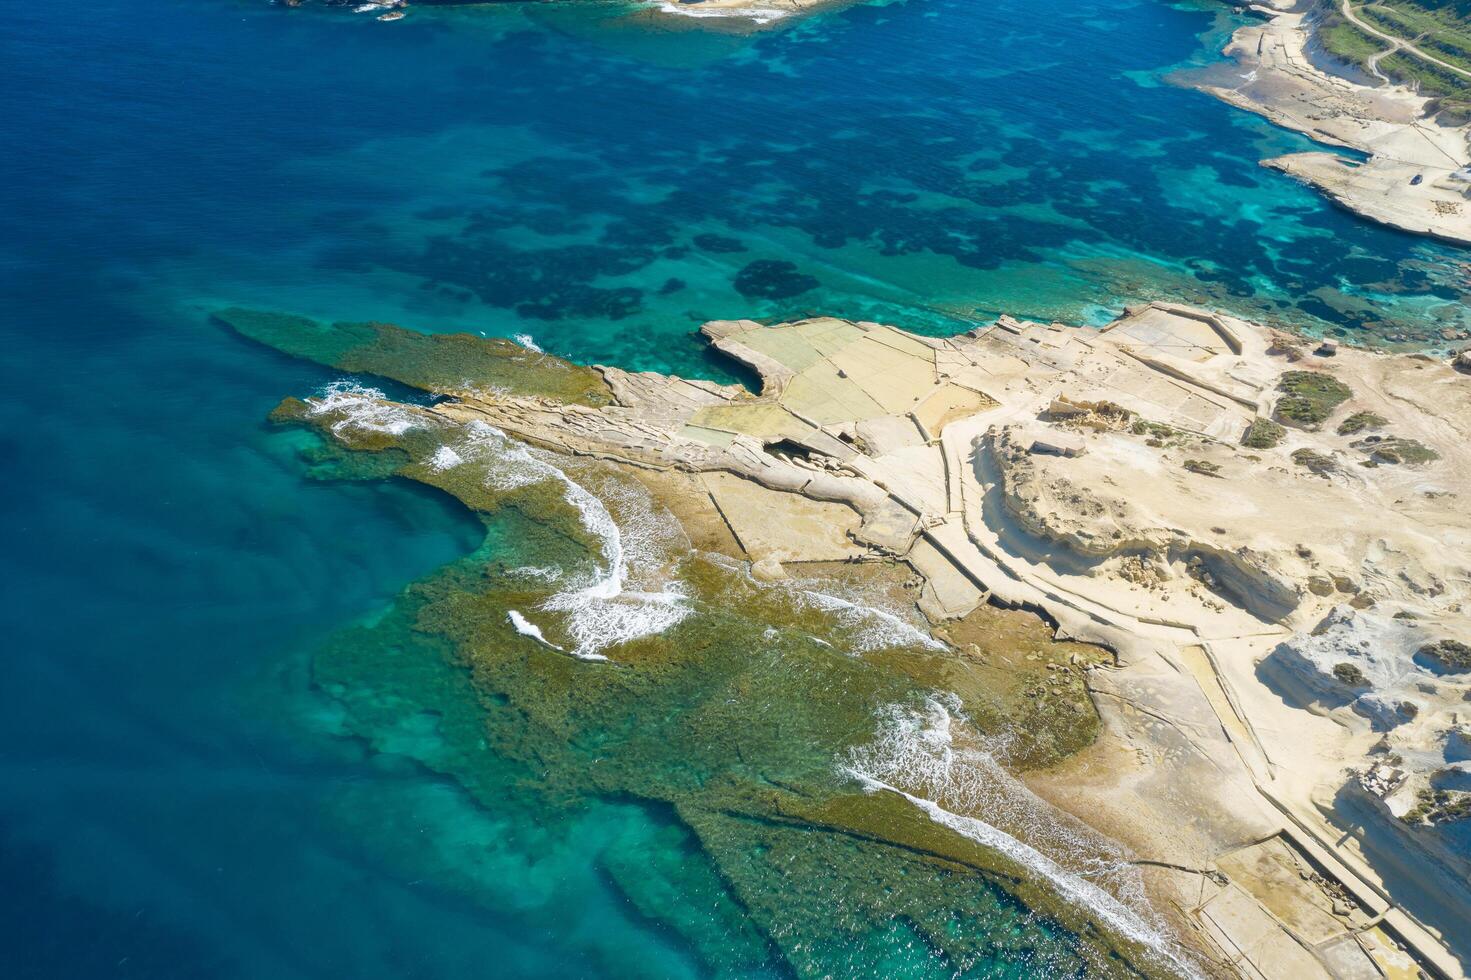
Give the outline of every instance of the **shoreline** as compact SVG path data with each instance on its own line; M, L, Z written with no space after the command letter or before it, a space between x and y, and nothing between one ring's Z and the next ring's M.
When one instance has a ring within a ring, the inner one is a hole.
M821 11L851 4L858 0L627 0L626 15L633 18L654 20L671 27L703 27L710 30L738 33L756 33ZM413 5L407 0L277 0L287 7L300 7L315 3L391 23L405 18ZM475 6L484 4L486 0L438 0L428 6Z
M1284 128L1304 134L1314 141L1363 153L1368 159L1361 163L1330 152L1303 152L1262 160L1262 165L1286 174L1324 194L1337 205L1361 217L1404 231L1456 245L1471 245L1471 182L1452 176L1471 162L1471 124L1445 125L1425 113L1431 100L1399 86L1372 86L1326 71L1314 60L1313 11L1300 2L1278 1L1269 5L1255 4L1249 9L1269 19L1265 23L1238 28L1222 52L1236 67L1228 81L1221 66L1188 72L1184 83Z
M915 603L942 638L984 606L1041 613L1059 639L1103 646L1118 661L1082 669L1105 734L1090 748L1022 778L1035 792L1134 850L1156 904L1223 962L1267 975L1320 976L1325 962L1384 970L1408 947L1437 976L1462 975L1437 938L1399 904L1454 916L1469 907L1464 890L1414 895L1380 875L1365 853L1388 850L1402 863L1425 862L1435 829L1412 829L1399 819L1436 768L1465 680L1363 664L1375 676L1368 692L1337 681L1315 646L1325 623L1351 638L1388 629L1470 633L1451 542L1471 539L1450 488L1471 479L1458 407L1471 410L1467 379L1426 358L1343 349L1313 360L1300 341L1230 317L1159 303L1136 309L1097 332L1011 320L942 341L831 317L766 327L751 321L715 321L702 329L715 348L758 372L762 392L598 367L612 405L429 384L449 399L416 412L450 427L485 424L542 448L662 473L685 484L675 515L689 529L695 511L741 546L754 576L783 578L783 562L868 559L906 563L925 583ZM1266 449L1239 446L1242 432L1285 412L1277 383L1300 374L1330 376L1349 393L1332 406L1331 423L1375 414L1391 433L1354 441L1318 424L1285 426ZM1323 800L1377 779L1387 743L1407 755L1382 803L1385 820L1347 836L1327 821ZM1414 700L1391 724L1365 723L1362 715L1396 699ZM241 314L221 315L245 335L280 347ZM333 366L396 376L368 359Z

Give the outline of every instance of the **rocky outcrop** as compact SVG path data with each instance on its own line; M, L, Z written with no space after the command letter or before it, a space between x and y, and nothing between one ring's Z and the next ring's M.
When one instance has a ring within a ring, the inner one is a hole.
M1067 466L1053 454L1039 453L1025 430L1010 426L994 428L975 441L975 449L988 459L995 472L1005 517L1014 523L1014 531L1036 540L1032 551L1048 553L1050 562L1060 567L1066 563L1059 549L1085 565L1121 556L1131 557L1126 567L1140 574L1144 568L1152 570L1156 581L1181 575L1193 577L1212 591L1264 621L1277 622L1289 617L1297 607L1302 590L1274 557L1245 546L1229 548L1198 540L1180 529L1149 523L1148 516L1119 489L1102 490L1060 474Z
M1109 809L1125 834L1149 813L1151 848L1190 824L1207 840L1247 837L1215 821L1265 804L1252 789L1290 771L1269 790L1303 828L1322 824L1320 791L1352 785L1418 826L1455 824L1464 810L1466 674L1433 671L1415 657L1442 640L1471 636L1471 527L1461 495L1471 482L1471 386L1442 362L1344 349L1323 365L1353 393L1313 430L1291 430L1279 446L1249 449L1236 444L1250 419L1266 409L1285 366L1262 329L1230 320L1232 346L1203 319L1151 304L1096 332L1004 319L993 328L939 341L872 323L820 318L769 327L725 320L705 328L713 343L761 375L762 392L652 374L580 368L500 342L434 337L379 325L315 326L233 313L220 319L247 336L349 369L397 376L443 396L431 405L400 405L364 389L354 403L370 423L390 414L434 443L491 425L523 442L704 483L728 473L777 492L760 503L783 535L799 535L787 498L841 503L855 558L902 557L924 581L925 606L939 620L983 600L1043 612L1063 636L1107 644L1118 654L1118 669L1090 682L1098 706L1140 764L1131 787L1114 778L1077 811ZM1372 409L1390 434L1422 442L1438 455L1416 466L1367 466L1336 422ZM319 397L308 413L334 434L346 423ZM1318 472L1299 463L1304 450L1335 464ZM1326 825L1312 832L1325 849L1342 837ZM476 378L462 381L463 356L474 356ZM766 562L752 574L776 579L784 570ZM794 546L779 561L804 561Z

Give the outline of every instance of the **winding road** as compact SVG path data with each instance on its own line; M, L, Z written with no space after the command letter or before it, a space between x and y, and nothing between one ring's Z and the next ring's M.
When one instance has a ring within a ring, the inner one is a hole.
M1365 33L1391 44L1391 49L1373 57L1371 61L1371 69L1372 73L1387 81L1377 68L1379 59L1400 50L1408 51L1426 62L1453 72L1471 81L1471 72L1426 53L1405 39L1386 33L1358 18L1352 9L1351 0L1341 0L1341 11L1345 18Z

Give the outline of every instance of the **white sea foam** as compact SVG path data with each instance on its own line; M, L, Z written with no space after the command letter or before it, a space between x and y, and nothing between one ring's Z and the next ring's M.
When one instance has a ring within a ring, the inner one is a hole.
M340 433L349 428L398 435L416 426L415 420L406 408L388 401L382 390L363 386L347 380L339 380L327 385L317 396L305 400L309 415L336 415L341 416L329 426L333 432Z
M947 647L923 630L905 620L900 616L880 608L811 589L800 589L799 593L803 600L814 608L833 614L840 624L853 630L847 644L855 653L865 653L892 647L916 645L942 651Z
M450 395L458 397L467 396L487 401L493 401L504 398L510 394L509 389L503 386L481 384L468 379L462 379L458 385L440 390L436 393Z
M507 437L501 430L477 420L469 424L460 455L487 464L486 482L495 489L508 490L550 481L560 484L565 500L577 511L581 524L598 543L601 559L590 572L571 577L566 587L541 604L545 611L568 613L563 626L575 644L572 653L593 660L600 651L631 640L663 632L687 617L691 608L676 584L639 581L629 584L634 565L656 571L665 565L658 518L647 500L638 498L625 489L611 488L604 492L617 496L625 514L624 528L615 521L605 502L536 451Z
M1147 901L1141 876L1121 848L1042 802L1002 768L981 738L967 727L958 698L950 694L928 698L922 711L891 705L881 709L875 741L850 752L840 767L871 792L888 790L905 798L933 821L1006 856L1047 881L1060 897L1090 912L1115 932L1150 949L1169 967L1190 976L1198 975Z
M429 467L436 472L442 472L463 464L463 459L455 450L448 446L440 446L428 463Z
M552 582L560 580L563 574L562 570L555 567L533 566L520 566L506 570L507 575L519 578L536 579Z
M533 336L528 333L519 333L514 335L513 340L522 347L532 352L540 354L545 353L542 347L538 345Z
M762 7L713 7L701 9L700 5L680 3L675 0L654 0L653 6L664 12L677 15L698 18L720 18L749 20L757 24L768 24L784 18L789 15L786 11Z
M530 637L543 645L555 650L562 651L561 647L547 640L541 628L536 624L530 621L520 611L512 609L508 611L508 619L518 633Z

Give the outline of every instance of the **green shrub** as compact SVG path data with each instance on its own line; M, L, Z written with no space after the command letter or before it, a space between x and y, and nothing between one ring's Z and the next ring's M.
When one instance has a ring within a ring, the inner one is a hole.
M1367 429L1376 429L1381 428L1387 424L1387 419L1372 411L1363 411L1354 413L1346 418L1339 425L1336 432L1340 435L1351 435Z
M1415 440L1396 437L1381 439L1366 439L1353 444L1354 448L1358 448L1367 454L1371 463L1384 465L1397 465L1401 464L1416 465L1434 461L1440 458L1439 453Z
M1453 672L1464 672L1471 671L1471 645L1452 639L1444 639L1421 647L1417 652L1417 658L1424 658L1441 669Z
M1283 374L1278 384L1278 390L1284 393L1276 405L1275 415L1279 420L1304 429L1316 429L1336 407L1351 397L1353 391L1349 387L1330 375L1315 371L1291 371Z
M1242 445L1257 449L1270 449L1279 444L1286 434L1286 430L1279 424L1269 419L1263 418L1256 418L1251 424L1246 431L1242 439Z
M1315 474L1325 476L1335 471L1338 467L1332 458L1307 448L1303 448L1293 452L1292 457L1295 463L1308 469Z

